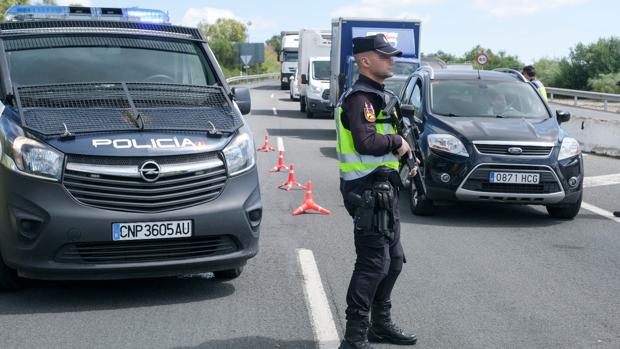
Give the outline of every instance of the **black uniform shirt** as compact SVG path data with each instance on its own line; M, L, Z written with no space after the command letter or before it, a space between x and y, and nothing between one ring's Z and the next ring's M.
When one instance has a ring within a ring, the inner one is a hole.
M394 151L402 145L402 137L395 135L383 135L376 132L375 122L368 120L367 113L369 110L368 105L373 107L375 118L385 106L385 102L382 98L375 94L360 91L352 94L343 102L343 113L341 119L343 126L347 129L351 131L355 147L360 154L365 155L381 156ZM369 87L380 91L384 91L384 85L378 83L364 75L360 75L356 84L364 84Z

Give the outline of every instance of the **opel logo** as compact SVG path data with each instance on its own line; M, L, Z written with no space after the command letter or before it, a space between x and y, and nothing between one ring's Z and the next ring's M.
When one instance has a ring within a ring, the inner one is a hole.
M161 172L160 167L156 162L152 161L148 161L144 163L139 167L139 172L142 178L147 182L155 182L159 177Z
M522 148L516 147L512 147L508 148L508 150L509 153L514 155L518 155L522 154L523 151Z

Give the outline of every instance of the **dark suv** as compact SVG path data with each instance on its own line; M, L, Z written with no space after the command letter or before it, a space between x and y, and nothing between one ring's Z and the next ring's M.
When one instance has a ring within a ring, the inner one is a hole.
M526 81L519 72L506 69L499 71L469 71L435 70L424 66L411 75L400 95L402 115L418 128L412 135L421 169L423 190L418 190L413 182L406 179L407 166L403 166L402 175L409 190L413 213L421 215L433 214L433 202L454 200L518 204L545 205L549 214L557 218L573 218L579 211L582 199L583 165L579 143L564 132L559 124L569 120L570 113L558 111L554 115L532 84Z

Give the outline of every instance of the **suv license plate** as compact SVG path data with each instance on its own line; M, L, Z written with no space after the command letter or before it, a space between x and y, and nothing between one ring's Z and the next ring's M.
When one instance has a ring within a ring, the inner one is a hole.
M122 223L113 223L112 228L113 241L143 240L170 238L184 238L192 236L192 220L185 220L183 221L142 222Z
M539 184L540 174L536 173L523 173L501 172L489 172L489 183L497 183L520 184Z

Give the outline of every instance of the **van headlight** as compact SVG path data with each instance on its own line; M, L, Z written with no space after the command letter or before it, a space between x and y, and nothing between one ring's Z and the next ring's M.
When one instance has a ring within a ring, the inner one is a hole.
M255 165L256 160L256 155L252 135L247 127L245 126L240 128L237 136L227 145L223 151L226 161L229 174L231 176L237 175L247 171Z
M64 154L54 149L49 146L30 138L23 136L18 136L13 140L11 148L4 149L8 152L12 150L12 154L3 154L3 164L7 167L15 171L40 178L60 181L64 159Z
M576 156L581 154L580 146L577 140L573 138L565 137L562 141L559 153L558 160L561 160Z
M322 86L318 85L320 86L311 85L312 92L316 94L317 94L321 93L322 89Z
M428 136L428 144L431 149L458 155L466 157L470 157L465 147L461 141L453 135L447 134L432 134Z

